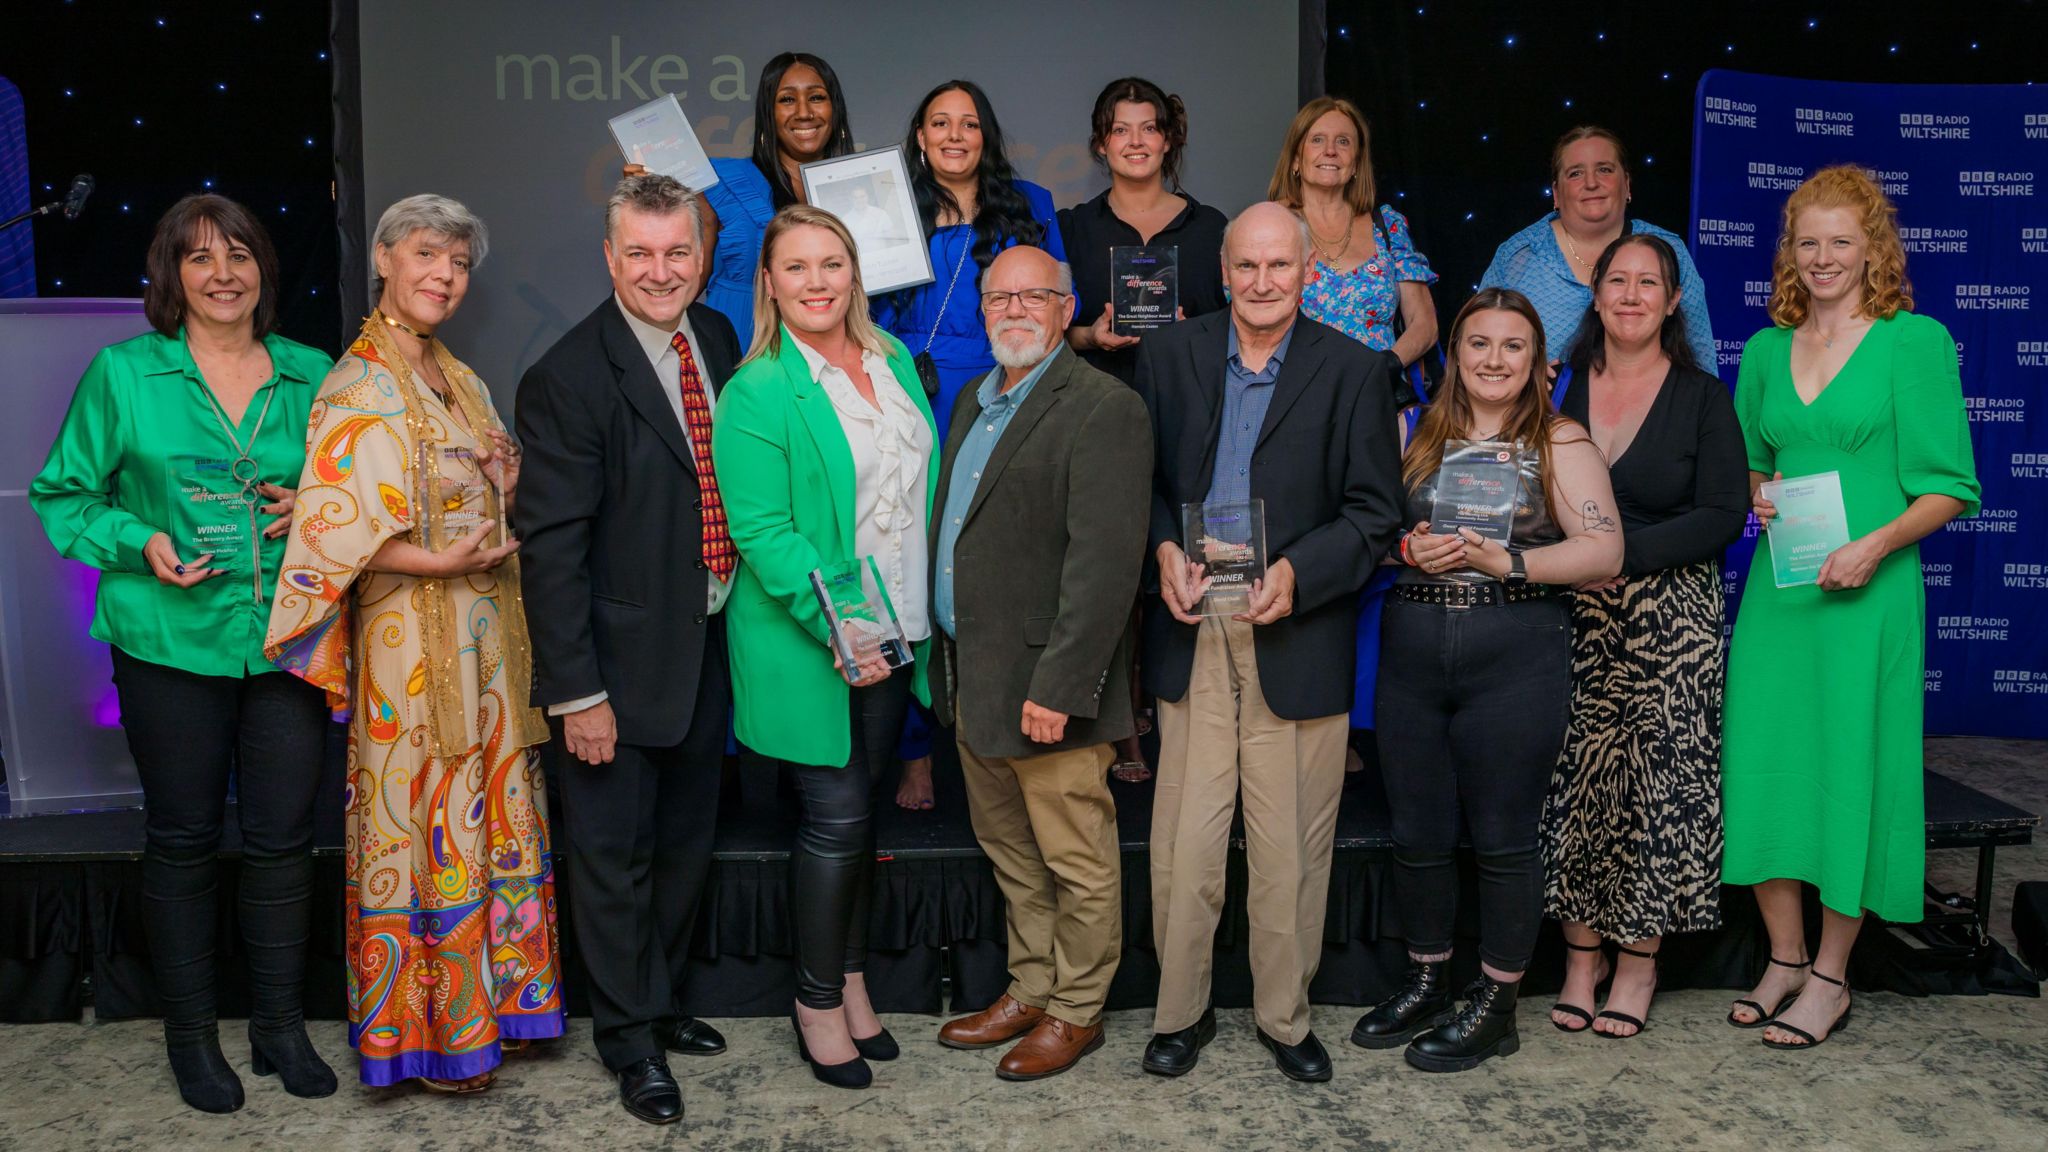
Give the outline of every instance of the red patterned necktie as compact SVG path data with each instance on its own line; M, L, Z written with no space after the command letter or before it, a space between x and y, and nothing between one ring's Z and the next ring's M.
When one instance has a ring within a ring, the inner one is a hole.
M711 452L712 423L710 407L689 342L681 332L676 332L670 341L680 359L680 390L682 405L701 491L702 557L705 564L720 580L728 580L736 567L737 557L729 532Z

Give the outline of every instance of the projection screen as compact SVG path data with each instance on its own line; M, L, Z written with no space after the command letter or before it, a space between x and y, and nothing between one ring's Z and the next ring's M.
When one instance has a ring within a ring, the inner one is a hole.
M917 100L938 82L971 78L988 90L1021 176L1047 186L1062 207L1084 200L1106 186L1086 147L1091 102L1105 82L1140 74L1183 96L1191 121L1182 179L1189 193L1230 213L1261 197L1297 99L1302 10L1296 4L1229 0L1041 0L1003 5L922 2L849 4L841 0L567 3L556 0L358 0L355 28L345 27L347 3L337 8L337 50L360 60L361 223L366 236L384 207L402 196L429 190L458 198L484 217L492 246L447 337L508 408L520 373L608 292L601 250L602 204L622 164L606 120L663 92L674 92L714 157L747 154L757 69L780 50L808 50L830 61L843 84L856 141L864 147L902 141ZM337 93L346 120L349 92Z

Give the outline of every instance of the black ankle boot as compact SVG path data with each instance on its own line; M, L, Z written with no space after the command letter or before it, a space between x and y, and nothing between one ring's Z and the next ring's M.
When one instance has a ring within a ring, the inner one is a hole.
M1405 1053L1408 1064L1428 1072L1453 1072L1469 1070L1495 1056L1509 1056L1520 1049L1515 1016L1520 981L1506 984L1484 976L1473 985L1471 999L1447 1022L1416 1037Z
M1408 1043L1416 1033L1436 1025L1452 1008L1452 996L1448 985L1449 965L1447 961L1414 962L1401 990L1362 1016L1350 1036L1353 1044L1370 1049L1387 1049Z
M240 1109L244 1102L243 1086L223 1055L216 1037L195 1038L182 1036L175 1041L167 1040L167 1053L180 1096L191 1108L208 1113L231 1113Z
M260 1031L252 1024L248 1033L251 1050L252 1073L259 1076L278 1075L285 1090L294 1097L317 1098L333 1095L337 1089L337 1078L312 1045L302 1025L280 1032Z

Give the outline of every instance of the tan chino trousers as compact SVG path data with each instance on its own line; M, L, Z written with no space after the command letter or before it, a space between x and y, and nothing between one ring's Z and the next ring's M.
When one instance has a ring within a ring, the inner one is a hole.
M1088 1027L1099 1021L1122 952L1121 875L1115 809L1104 775L1114 756L1106 743L1025 758L981 757L963 741L958 743L972 825L1005 897L1011 997L1075 1026Z
M1154 1030L1163 1034L1193 1026L1210 1002L1214 936L1222 907L1229 832L1240 788L1243 796L1248 860L1249 950L1257 1025L1281 1044L1299 1044L1311 1030L1307 989L1320 961L1335 822L1343 779L1348 716L1341 714L1304 721L1284 720L1271 712L1261 691L1253 646L1254 624L1214 616L1201 623L1188 692L1180 702L1158 701L1161 748L1150 848L1154 936L1161 973Z

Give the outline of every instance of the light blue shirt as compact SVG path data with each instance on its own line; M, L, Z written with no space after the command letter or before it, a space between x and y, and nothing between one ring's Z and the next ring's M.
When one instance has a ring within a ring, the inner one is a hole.
M1542 321L1548 358L1563 360L1592 300L1592 290L1577 280L1550 227L1559 215L1555 210L1500 244L1479 285L1514 289L1530 299ZM1672 245L1679 265L1680 311L1686 325L1687 341L1702 371L1719 375L1704 285L1681 237L1640 219L1628 221L1629 233L1654 235Z
M1227 362L1224 399L1211 481L1204 503L1242 503L1251 500L1249 473L1253 455L1274 391L1273 387L1291 344L1292 324L1259 372L1251 372L1241 359L1235 324L1228 326Z
M935 620L948 636L955 636L953 577L954 554L961 528L988 463L1005 430L1037 382L1060 353L1057 346L1012 389L1001 391L1005 369L999 366L982 381L975 395L981 413L952 449L953 469L946 493L936 555L936 576L933 599Z

